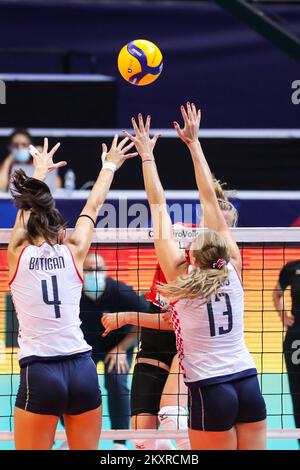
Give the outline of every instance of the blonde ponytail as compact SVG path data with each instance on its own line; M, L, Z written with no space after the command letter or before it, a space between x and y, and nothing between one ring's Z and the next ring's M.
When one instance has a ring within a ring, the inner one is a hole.
M215 190L215 193L220 207L223 212L230 212L231 216L230 223L229 221L229 226L236 227L238 222L238 211L230 201L229 202L228 191L225 191L224 186L226 186L226 183L222 183L219 179L218 181L213 175L213 182ZM230 197L233 197L232 191L229 193L231 193Z
M158 292L168 299L170 303L184 298L192 300L196 298L202 298L207 302L209 302L213 294L217 294L219 289L228 279L229 273L227 265L230 259L228 247L224 237L213 231L210 230L200 235L193 241L190 252L191 256L195 261L192 272L178 277L175 281L164 284L157 284Z
M201 269L196 266L191 274L180 276L176 281L165 284L158 284L158 290L163 296L167 298L170 303L184 298L192 300L198 297L202 298L209 302L213 294L217 294L219 288L228 280L228 269L226 266L221 269Z
M221 183L221 181L216 179L213 175L213 180L215 191L218 200L219 199L220 199L224 201L228 201L228 197L223 187L227 183Z

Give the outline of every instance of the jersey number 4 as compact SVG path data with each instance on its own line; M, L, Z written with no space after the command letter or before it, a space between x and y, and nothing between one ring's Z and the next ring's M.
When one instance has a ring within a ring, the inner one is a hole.
M220 302L222 298L224 298L226 304L227 310L223 312L223 316L227 316L228 324L227 329L222 326L218 328L218 335L223 335L228 333L232 330L233 326L233 323L232 308L229 296L227 293L220 293L215 298L215 302ZM212 303L213 302L209 302L207 305L208 315L210 327L210 333L212 337L216 336L217 335L213 308Z
M55 314L55 318L59 318L61 317L60 310L61 301L59 299L58 293L58 289L57 276L51 276L52 286L53 296L53 300L49 300L47 281L46 280L42 280L41 282L42 286L43 300L47 305L52 305L54 306Z

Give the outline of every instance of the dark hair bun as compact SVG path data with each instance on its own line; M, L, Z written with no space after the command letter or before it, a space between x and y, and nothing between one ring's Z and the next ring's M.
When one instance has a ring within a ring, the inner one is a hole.
M10 188L15 204L18 209L31 211L27 224L28 239L31 243L36 237L40 236L50 243L58 238L59 232L66 227L65 221L60 213L55 207L55 202L48 186L43 182L31 177L27 176L24 171L20 169L14 172L12 176Z
M14 171L11 180L11 192L14 199L16 207L20 209L36 211L49 211L54 208L54 201L49 188L45 183L34 178L28 177L22 169Z

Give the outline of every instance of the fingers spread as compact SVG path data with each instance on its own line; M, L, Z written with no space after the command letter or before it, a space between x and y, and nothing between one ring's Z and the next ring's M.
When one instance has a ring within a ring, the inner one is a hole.
M52 158L53 156L56 152L60 146L61 144L58 142L51 150L49 153L49 154Z
M179 125L175 120L173 123L175 129L180 137L183 135L182 129L181 129Z
M135 140L135 137L130 134L125 130L122 131L125 136L130 140L133 142L135 142L136 138Z
M117 147L118 137L119 137L118 134L115 134L112 142L112 148L116 148Z
M134 117L133 116L131 120L132 124L132 125L136 135L139 135L140 134L139 127L137 125Z
M154 135L152 139L151 139L155 147L157 141L161 136L162 135L158 133Z
M67 166L67 161L62 161L55 164L55 166L56 168L60 168L66 166Z
M129 138L127 137L126 137L122 139L119 144L118 147L119 150L123 150L122 149L127 142L128 142Z
M48 169L49 171L63 167L67 165L67 162L66 161L62 161L55 164L51 164L53 165L48 166Z
M138 152L133 152L135 153L126 154L125 157L126 159L135 157L139 155Z
M147 115L145 126L145 130L148 134L149 133L151 121L151 116L149 115Z
M130 144L123 148L123 149L122 153L124 154L131 149L135 145L134 142L131 142ZM128 142L128 138L126 138L127 140Z
M193 118L196 119L197 119L198 115L196 107L194 103L192 103L192 110Z
M190 102L187 102L187 111L189 119L192 120L193 118L192 110L191 107Z
M181 113L185 124L189 123L188 122L188 116L185 109L183 105L182 105L180 109L181 109Z
M44 138L43 153L47 153L48 151L48 138L46 137Z
M144 132L145 129L142 115L141 113L138 114L139 124L140 132Z
M108 149L107 150L107 145L104 143L102 143L102 153L107 153Z

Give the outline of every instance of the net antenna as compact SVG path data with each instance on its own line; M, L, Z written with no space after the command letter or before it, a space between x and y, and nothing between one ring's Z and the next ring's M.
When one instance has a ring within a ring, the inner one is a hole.
M286 27L279 23L279 19L271 18L271 16L266 13L262 7L262 4L267 2L258 1L236 0L214 0L215 3L235 16L262 36L270 41L275 46L283 50L286 54L300 62L300 39L295 35L289 31Z

